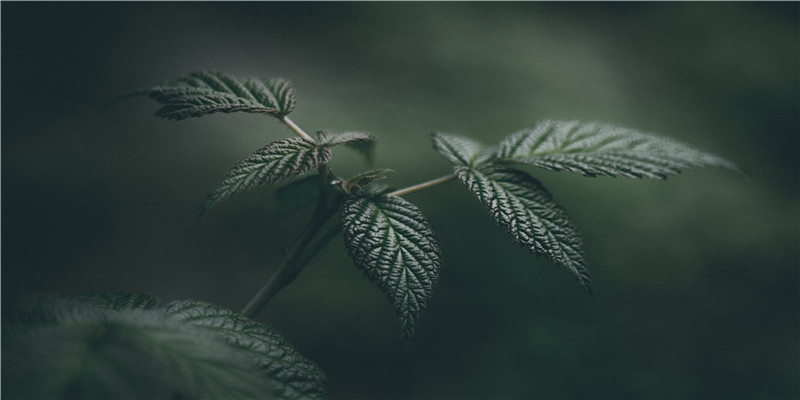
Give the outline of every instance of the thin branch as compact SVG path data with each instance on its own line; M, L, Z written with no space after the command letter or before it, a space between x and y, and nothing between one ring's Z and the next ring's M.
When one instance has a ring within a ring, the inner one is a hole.
M455 178L455 174L450 174L445 176L444 176L412 186L397 190L393 192L389 193L389 195L398 196L402 196L406 194L420 190L440 184L448 181Z
M290 119L284 115L281 119L282 123L283 122L291 129L300 137L313 142L315 140L310 136L297 125Z

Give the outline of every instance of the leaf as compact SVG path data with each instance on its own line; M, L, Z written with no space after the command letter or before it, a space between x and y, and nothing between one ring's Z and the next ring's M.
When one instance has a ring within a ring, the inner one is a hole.
M528 164L555 171L567 171L589 176L603 175L615 177L665 179L670 175L675 175L688 168L697 167L718 166L737 169L732 163L716 156L696 150L687 145L674 140L611 125L596 123L582 123L575 121L545 121L538 124L533 128L520 131L511 135L500 144L498 158Z
M461 136L434 132L432 135L433 145L434 149L438 152L445 158L456 165L469 166L473 165L477 157L481 152L483 145L469 138Z
M326 147L321 147L317 143L300 138L284 138L276 141L260 149L236 163L222 180L209 195L201 208L200 215L202 216L209 208L233 194L262 185L275 183L297 175L305 173L327 162L331 156L331 150Z
M377 169L367 171L357 174L346 180L343 180L338 178L331 181L341 192L347 195L357 195L366 187L375 181L387 178L384 174L396 172L390 169Z
M162 310L126 309L115 311L92 300L82 301L74 298L28 299L23 307L29 310L39 308L39 313L11 312L20 318L3 322L3 364L14 366L3 370L3 397L17 398L276 398L275 379L269 379L254 363L251 352L230 344L219 334L167 315ZM29 317L36 314L54 316L49 322Z
M325 374L314 364L301 355L281 336L266 326L250 319L241 314L225 308L203 302L177 301L166 306L167 313L180 318L197 326L223 335L229 344L245 350L253 355L258 364L268 375L274 387L273 391L283 399L325 398Z
M335 134L321 130L318 134L324 146L334 146L343 144L362 154L368 163L371 164L374 160L375 152L376 138L373 134L361 132L347 132L339 134Z
M197 117L218 112L228 113L235 112L264 113L280 118L290 113L295 105L294 91L289 82L283 79L261 80L249 78L239 79L220 72L204 71L192 73L188 76L137 93L146 94L164 106L156 112L157 116L169 119L180 120L190 117Z
M390 298L399 316L402 336L405 342L412 337L420 315L432 295L433 288L438 279L441 262L441 257L438 240L435 236L429 223L416 206L397 196L379 195L374 197L360 196L346 199L340 211L340 221L343 226L345 245L356 266Z
M157 297L149 294L131 293L96 293L90 294L67 296L81 301L88 301L115 311L134 309L155 310L160 302Z
M463 182L474 196L484 204L494 221L506 229L509 235L518 243L536 255L544 256L551 261L571 271L587 292L591 292L591 279L587 269L580 235L563 209L553 201L551 195L531 176L521 171L491 164L472 167L458 165L454 167L456 176Z

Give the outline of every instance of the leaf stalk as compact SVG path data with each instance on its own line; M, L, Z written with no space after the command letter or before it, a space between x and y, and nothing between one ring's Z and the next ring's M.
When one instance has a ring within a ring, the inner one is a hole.
M280 120L284 123L301 138L314 142L315 140L296 124L290 119L284 115Z
M394 191L388 194L390 195L395 196L400 196L424 189L446 182L455 178L455 174L450 174L441 177L418 184Z

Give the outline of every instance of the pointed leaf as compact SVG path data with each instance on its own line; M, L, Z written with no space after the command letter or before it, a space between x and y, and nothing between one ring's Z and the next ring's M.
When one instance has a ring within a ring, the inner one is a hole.
M281 336L265 325L254 321L241 314L225 308L203 302L177 301L166 306L167 313L195 325L223 335L230 344L251 353L259 365L270 377L274 387L274 392L284 399L325 398L325 375L316 365L302 356Z
M340 211L340 219L343 226L345 243L349 253L358 268L362 270L391 300L399 316L402 336L405 341L411 338L420 315L432 295L433 288L438 279L441 262L439 244L428 222L416 206L397 196L380 195L372 197L351 197L346 200Z
M617 177L664 179L669 175L679 174L682 170L693 167L719 166L737 169L732 163L713 155L696 150L687 145L670 139L615 126L597 123L582 123L575 121L545 121L537 124L534 128L520 131L511 135L501 143L498 156L500 158L557 171L563 170L589 176L603 175Z
M570 270L587 291L591 291L591 279L587 269L580 235L563 209L553 201L551 195L541 186L539 182L524 172L491 164L475 167L455 166L455 174L485 206L495 222L504 227L515 241L535 254L543 256L555 263Z
M233 194L262 185L275 183L297 175L305 173L327 162L331 156L331 150L326 147L320 147L317 143L299 138L286 138L274 142L258 150L235 164L207 198L201 209L200 215L204 214L209 208Z
M265 113L280 118L290 113L295 105L294 91L289 82L282 79L275 79L263 81L250 78L236 78L220 72L206 71L192 73L188 77L180 78L156 87L138 92L145 94L164 105L155 115L165 118L177 120L219 112L228 113L234 112Z
M367 162L371 164L374 160L375 147L376 143L376 138L373 134L362 132L347 132L339 134L335 134L328 132L321 131L319 134L323 145L328 146L334 146L343 144L349 147L363 155Z

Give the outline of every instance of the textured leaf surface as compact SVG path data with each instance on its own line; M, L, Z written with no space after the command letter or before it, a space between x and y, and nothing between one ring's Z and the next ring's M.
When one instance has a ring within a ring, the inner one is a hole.
M250 319L241 314L228 309L207 303L187 301L172 302L166 307L167 313L180 318L197 326L222 334L230 344L248 351L253 355L259 366L267 373L274 387L273 392L286 399L325 398L325 375L317 366L302 356L281 336L266 326Z
M29 298L24 306L29 310L38 305L39 313L13 312L14 319L3 321L3 364L14 366L3 370L3 396L14 398L278 398L273 384L253 362L250 352L231 345L220 335L165 314L163 310L125 309L115 311L94 301L81 301L75 298L48 298L37 302ZM52 319L43 322L35 315L51 315Z
M603 175L617 177L665 179L670 175L679 174L682 170L693 167L720 166L736 169L733 164L716 156L693 149L689 146L673 140L611 125L596 123L582 123L575 121L545 121L537 124L534 128L520 131L511 135L500 144L498 157L551 170L575 172L587 176Z
M399 316L403 340L409 340L413 334L420 315L432 295L433 288L438 279L441 262L439 244L428 222L416 206L399 197L386 195L370 197L349 197L341 208L340 219L343 226L345 243L349 253L358 268L362 270L391 300Z
M113 310L118 311L129 309L133 309L154 310L159 305L160 301L157 297L149 294L131 293L99 293L95 294L90 294L69 296L77 300L88 301L106 307Z
M374 162L375 152L376 138L373 134L362 132L347 132L339 134L335 134L323 131L319 133L322 140L322 144L326 146L334 146L342 144L358 152L370 163Z
M142 92L164 105L155 115L165 118L177 120L219 112L227 113L236 112L263 113L272 115L280 118L290 113L295 105L294 91L289 82L281 79L274 79L265 81L249 78L240 79L218 72L206 71L193 73L186 77L175 80Z
M455 166L455 174L485 206L495 222L504 227L515 241L537 255L544 256L553 262L570 270L587 291L591 291L591 279L587 269L580 235L563 209L553 201L551 195L541 186L539 182L524 172L495 165L485 165L478 167Z
M478 142L466 137L436 132L432 135L433 145L434 149L451 162L456 165L471 166L481 151L483 146Z
M275 183L297 175L305 173L327 162L331 156L331 150L327 147L320 147L317 143L299 138L286 138L274 142L260 149L236 163L212 192L208 196L201 209L201 215L205 213L209 208L233 194L262 185Z

